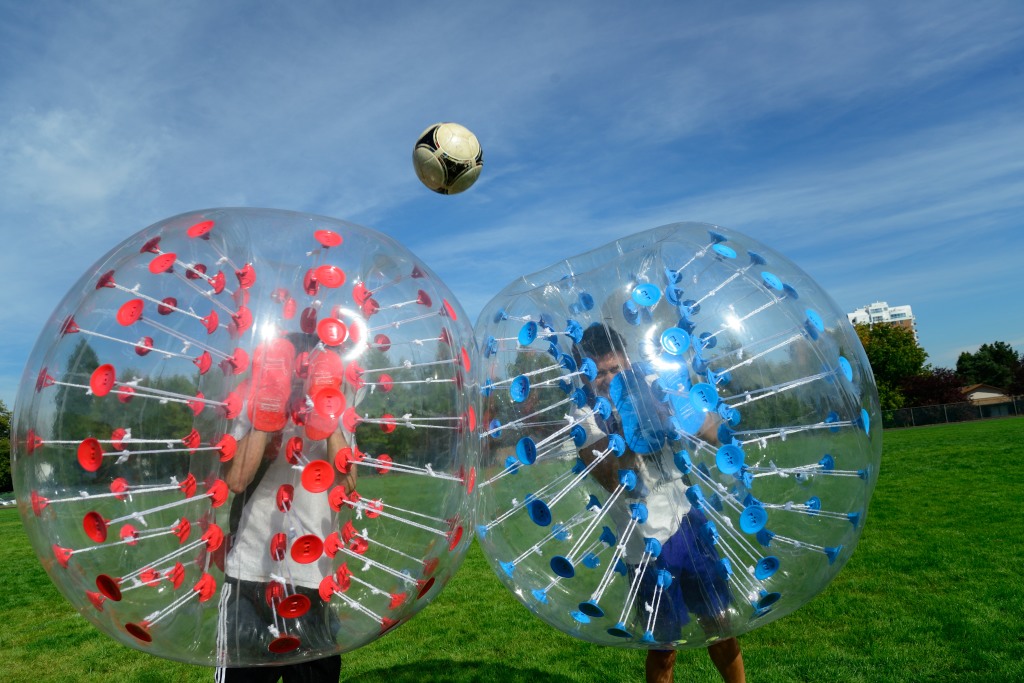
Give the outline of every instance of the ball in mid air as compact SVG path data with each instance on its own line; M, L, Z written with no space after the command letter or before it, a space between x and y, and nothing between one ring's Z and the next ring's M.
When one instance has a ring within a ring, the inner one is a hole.
M461 124L447 122L434 124L426 129L419 137L413 150L413 163L417 176L426 187L441 194L456 194L465 191L475 183L480 174L483 163L482 148L476 136Z

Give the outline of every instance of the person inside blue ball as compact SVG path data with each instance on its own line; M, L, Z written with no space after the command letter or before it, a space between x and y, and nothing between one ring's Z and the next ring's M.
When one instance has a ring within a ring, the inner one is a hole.
M590 384L595 394L610 400L615 409L606 421L597 414L583 423L588 436L579 454L586 465L595 461L595 454L606 450L609 434L620 434L628 447L621 458L604 458L592 471L593 477L609 492L617 486L619 469L634 469L639 483L635 490L649 512L638 533L624 540L624 557L631 583L638 583L638 599L641 621L650 622L646 609L656 609L649 637L662 644L681 640L682 630L693 616L708 638L728 631L728 608L732 598L719 557L707 533L708 521L697 505L692 505L684 493L691 483L673 462L671 441L680 440L717 445L718 418L712 412L705 415L680 415L664 394L664 384L688 388L687 378L659 372L644 362L631 362L624 337L608 324L594 323L585 330L577 349L581 356L591 358L597 366L597 376ZM740 645L735 637L715 639L708 647L709 656L726 683L746 681ZM673 681L676 650L649 649L646 661L646 681L658 682ZM662 549L653 565L639 566L645 538L658 540ZM658 601L656 588L665 570L672 578ZM621 533L629 519L622 509L612 512Z

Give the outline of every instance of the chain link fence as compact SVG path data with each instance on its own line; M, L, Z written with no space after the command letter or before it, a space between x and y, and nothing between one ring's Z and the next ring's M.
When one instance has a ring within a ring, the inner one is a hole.
M979 404L968 402L915 407L883 412L883 428L898 428L967 421L1024 415L1024 396L1009 397L1004 401Z

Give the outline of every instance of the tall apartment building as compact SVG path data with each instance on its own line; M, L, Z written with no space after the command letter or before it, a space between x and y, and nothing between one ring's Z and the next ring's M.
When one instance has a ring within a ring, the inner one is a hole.
M881 323L895 324L910 329L913 333L916 341L918 337L915 318L910 305L897 306L889 306L887 302L876 302L847 314L851 324L866 324L871 325Z

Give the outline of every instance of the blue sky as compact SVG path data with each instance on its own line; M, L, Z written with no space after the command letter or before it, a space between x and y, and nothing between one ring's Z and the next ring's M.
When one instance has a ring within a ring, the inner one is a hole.
M1024 4L1009 2L645 3L578 2L429 3L69 2L0 0L0 270L7 280L0 299L0 398L12 407L25 361L49 314L76 279L112 246L148 225L181 212L218 206L272 207L325 214L369 226L397 238L439 273L473 317L508 280L623 235L680 220L708 221L747 233L794 259L848 311L878 300L914 306L922 344L935 366L953 367L959 353L999 339L1024 351ZM485 146L485 172L470 192L452 198L433 194L419 184L410 166L411 146L424 126L446 119L472 128Z

